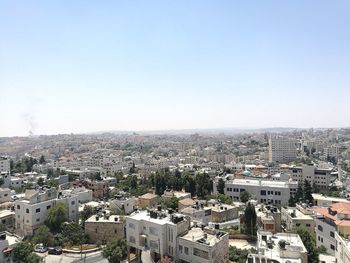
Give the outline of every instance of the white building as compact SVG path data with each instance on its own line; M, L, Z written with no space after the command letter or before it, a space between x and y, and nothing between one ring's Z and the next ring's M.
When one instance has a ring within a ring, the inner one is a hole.
M93 199L92 192L93 191L84 187L76 187L76 188L65 190L64 189L63 193L68 194L76 195L78 200L79 205L80 204L83 204L89 202L91 202Z
M5 172L5 171L1 172L0 173L0 177L2 178L4 182L2 186L2 187L7 188L11 186L11 178L10 171Z
M327 189L331 183L335 181L338 177L338 173L334 172L332 168L320 168L313 165L304 165L301 167L292 167L291 170L292 179L301 183L305 181L303 180L307 180L312 185L314 184L321 189Z
M128 252L132 251L134 253L139 256L142 251L150 250L152 257L157 259L164 256L169 256L176 259L177 255L177 237L186 234L190 227L190 219L182 214L174 213L170 210L169 212L162 210L158 208L158 210L144 211L136 211L131 215L126 217L126 233L128 248Z
M118 194L114 196L114 198L109 200L109 209L113 212L118 214L122 213L123 214L131 214L135 209L136 205L136 201L135 197L129 197L122 194Z
M247 263L275 262L292 263L307 263L307 251L299 235L290 233L279 233L273 234L270 232L258 231L257 240L257 246L258 254L249 254L248 256Z
M232 200L236 201L240 200L240 195L243 191L247 191L251 196L261 203L281 205L287 205L289 200L290 196L295 194L297 190L298 186L298 182L292 181L276 181L256 179L234 179L225 182L225 195L230 196ZM214 194L218 193L217 192L217 183L214 182Z
M313 209L316 215L315 221L316 225L315 229L316 233L316 242L318 247L322 245L326 248L328 253L334 256L337 248L337 242L335 237L336 233L343 236L350 236L350 203L337 203L327 207L317 207Z
M346 263L350 262L350 242L349 238L345 238L341 236L336 232L335 235L335 237L337 245L337 249L335 250L335 254L336 262L339 263Z
M178 247L177 260L178 262L189 263L189 262L196 263L224 263L228 262L229 242L229 238L227 233L216 230L202 229L198 227L194 227L188 231L188 233L182 236L178 237Z
M282 223L288 231L298 227L299 228L303 228L309 231L309 232L313 232L315 228L315 222L313 216L313 211L304 207L300 205L296 205L296 207L282 207L281 210Z
M25 236L33 234L34 230L44 223L48 213L49 209L55 206L59 203L64 203L68 210L68 215L70 220L76 220L78 217L78 199L76 195L59 192L54 188L49 189L33 190L26 190L24 199L15 201L16 224L15 225L17 233Z
M297 155L297 141L293 139L277 136L275 137L270 137L269 140L269 162L277 162L281 163L294 161L296 159Z

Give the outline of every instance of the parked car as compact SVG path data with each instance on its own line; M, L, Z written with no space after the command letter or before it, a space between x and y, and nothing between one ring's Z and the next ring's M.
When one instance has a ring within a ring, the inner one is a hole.
M62 254L62 249L59 247L52 247L48 248L48 254L54 255L58 255Z
M38 244L34 247L34 251L40 253L44 253L48 250L47 247L46 247L42 244Z

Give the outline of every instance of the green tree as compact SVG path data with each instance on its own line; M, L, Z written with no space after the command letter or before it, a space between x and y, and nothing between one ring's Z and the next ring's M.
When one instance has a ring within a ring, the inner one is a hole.
M58 203L57 205L49 209L47 217L45 221L45 223L48 227L52 233L58 233L61 229L62 224L68 220L68 210L65 204L61 203Z
M257 217L254 206L249 202L248 201L244 214L244 230L245 234L254 236L256 235L257 227L256 228Z
M218 181L217 188L218 193L222 194L226 193L224 192L225 188L225 182L221 177Z
M34 233L34 235L32 239L32 242L35 244L43 243L46 246L53 246L55 242L53 234L51 233L49 228L45 225L41 225Z
M299 203L297 202L302 201L304 196L303 191L302 185L299 182L298 187L296 193L294 197L294 198L295 203Z
M189 175L185 175L183 181L184 181L184 185L185 191L191 193L191 196L194 196L196 192L196 183L194 179L194 178Z
M215 196L214 197L214 198L220 200L221 203L230 204L232 204L232 199L228 196L223 194L219 194Z
M288 201L288 206L293 207L295 207L296 203L295 204L295 199L291 194L290 197Z
M43 186L44 185L44 181L43 178L40 177L37 182L37 183L39 186Z
M33 246L28 242L21 242L15 246L11 254L12 259L14 263L36 263L40 262L40 257L37 255L33 253Z
M172 197L164 200L164 204L166 208L171 208L175 210L177 207L178 209L178 198L174 197Z
M130 185L130 186L132 189L136 189L137 187L137 177L138 176L135 175L131 176Z
M82 244L86 241L86 237L83 229L78 224L74 223L66 223L62 225L61 232L64 244L76 245L80 245Z
M250 192L244 191L240 193L240 198L241 202L246 203L248 200L249 202L249 200L251 196L249 193Z
M124 259L126 258L127 254L127 250L126 241L123 239L115 239L117 240L113 240L107 243L106 247L103 249L102 253L103 257L107 259L110 263L119 263Z
M316 245L316 241L315 234L308 231L308 230L301 228L297 228L292 230L292 232L298 234L300 237L305 247L308 252L308 263L318 263L319 252Z
M311 205L313 204L312 189L311 185L308 180L305 179L304 181L303 198L304 202L305 202Z
M42 154L39 160L39 164L45 164L46 162L45 158Z
M206 198L207 195L211 194L212 188L212 182L208 174L197 174L195 179L196 185L196 192L198 197L202 198Z
M92 206L85 205L83 209L80 213L80 219L82 220L82 224L83 226L85 225L85 221L93 215L94 215L94 210Z

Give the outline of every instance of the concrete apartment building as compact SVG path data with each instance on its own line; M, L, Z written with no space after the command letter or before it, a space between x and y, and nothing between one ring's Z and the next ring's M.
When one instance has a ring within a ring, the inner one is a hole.
M177 237L181 236L187 233L190 228L190 218L179 213L175 213L171 210L167 211L161 210L159 206L157 210L145 211L136 211L131 215L126 217L126 235L128 247L128 252L132 251L139 258L143 250L144 251L149 250L153 259L158 259L164 256L169 256L176 259L177 255Z
M256 213L257 217L257 224L262 231L265 231L273 233L277 233L282 231L281 222L281 213L277 207L270 205L258 204L260 205L255 206Z
M9 172L10 170L10 159L6 157L2 156L0 156L0 172Z
M72 183L74 188L84 187L91 190L92 191L92 195L94 199L102 199L107 196L108 188L108 182L104 181L100 181L94 180L95 181L85 179L83 180L77 180Z
M344 198L331 197L320 194L313 193L312 195L313 197L315 206L330 206L336 203L342 202L343 203L350 203L350 201Z
M211 220L212 218L212 209L201 204L202 205L195 205L188 207L186 207L179 211L180 213L190 217L192 222L196 223L198 225L202 225L207 226Z
M290 233L277 233L273 234L270 232L258 231L257 240L257 246L258 254L249 254L248 256L247 263L277 262L292 263L307 263L307 251L299 235Z
M315 220L316 228L315 226L316 236L317 247L322 245L326 247L328 253L334 256L337 248L337 242L335 236L336 232L341 236L350 236L350 203L337 203L327 207L317 207L313 209L316 215Z
M154 194L148 193L147 193L143 195L138 197L138 207L143 208L148 208L155 207L157 205L158 201L158 196Z
M269 137L269 162L287 163L293 161L297 158L297 141L294 139L287 138L279 136Z
M287 205L289 200L290 196L295 194L297 190L298 186L298 182L294 181L288 181L284 182L280 181L276 181L257 179L234 179L225 182L225 195L230 196L233 201L240 201L240 195L243 191L247 191L251 196L261 203L279 205ZM217 192L217 185L214 181L214 194L218 193Z
M216 223L221 223L229 221L231 221L238 218L239 208L238 206L224 204L216 202L210 202L209 200L208 204L211 209L211 222Z
M15 225L17 233L24 236L31 235L33 234L34 230L44 223L47 216L48 210L54 206L59 203L63 203L67 206L69 219L72 220L76 220L78 217L78 199L76 195L59 192L54 188L43 188L39 190L26 190L24 199L15 201L15 210L16 218Z
M108 242L118 238L124 238L125 236L124 227L124 223L122 219L117 215L110 215L106 213L102 213L100 214L94 215L89 218L85 221L85 234L87 234L89 238L89 242L96 244L98 242L102 242L102 244L106 244Z
M296 205L296 207L282 207L281 209L282 219L282 223L286 230L290 231L294 228L303 228L312 233L315 229L315 222L313 216L313 211L307 208L300 205Z
M312 186L314 184L321 189L327 189L331 183L335 181L338 177L338 174L331 168L318 168L317 166L313 165L304 165L301 167L292 167L290 168L291 174L292 179L301 183L305 180L309 181Z
M119 214L130 214L135 210L136 206L136 201L135 197L129 197L123 194L116 194L113 199L109 199L109 209L113 212Z
M346 263L350 262L350 239L347 237L343 237L336 232L335 235L336 242L337 246L335 252L336 263Z
M0 188L0 204L4 204L3 203L12 201L11 196L11 190L8 188Z
M229 242L229 237L227 233L216 230L212 230L204 228L194 227L185 234L185 235L178 237L178 243L177 262L188 263L224 263L228 262Z

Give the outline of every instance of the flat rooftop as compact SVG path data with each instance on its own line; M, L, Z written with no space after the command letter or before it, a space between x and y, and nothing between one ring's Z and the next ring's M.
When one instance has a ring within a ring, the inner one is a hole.
M166 211L159 212L157 213L161 213L162 217L152 218L149 211L145 210L141 210L143 211L136 211L127 218L129 218L140 221L147 221L156 224L161 225L170 224L175 225L171 220L171 215ZM175 216L180 216L185 217L185 215L177 213L172 214Z
M286 208L288 209L284 209L287 211L288 215L290 215L291 216L293 212L296 215L292 217L293 219L302 220L313 220L313 217L309 215L304 214L300 211L299 210L294 208L295 209L291 208Z
M258 186L277 187L279 188L288 187L288 185L293 184L297 185L297 182L295 181L289 181L285 182L281 181L263 180L245 179L235 179L228 181L229 184L240 185L247 185Z
M179 238L185 240L199 243L205 245L209 246L213 246L218 243L221 239L217 236L209 233L207 231L203 230L200 228L194 227L185 235Z
M119 216L117 215L103 216L93 215L84 222L91 223L122 223ZM97 218L98 216L98 220Z

